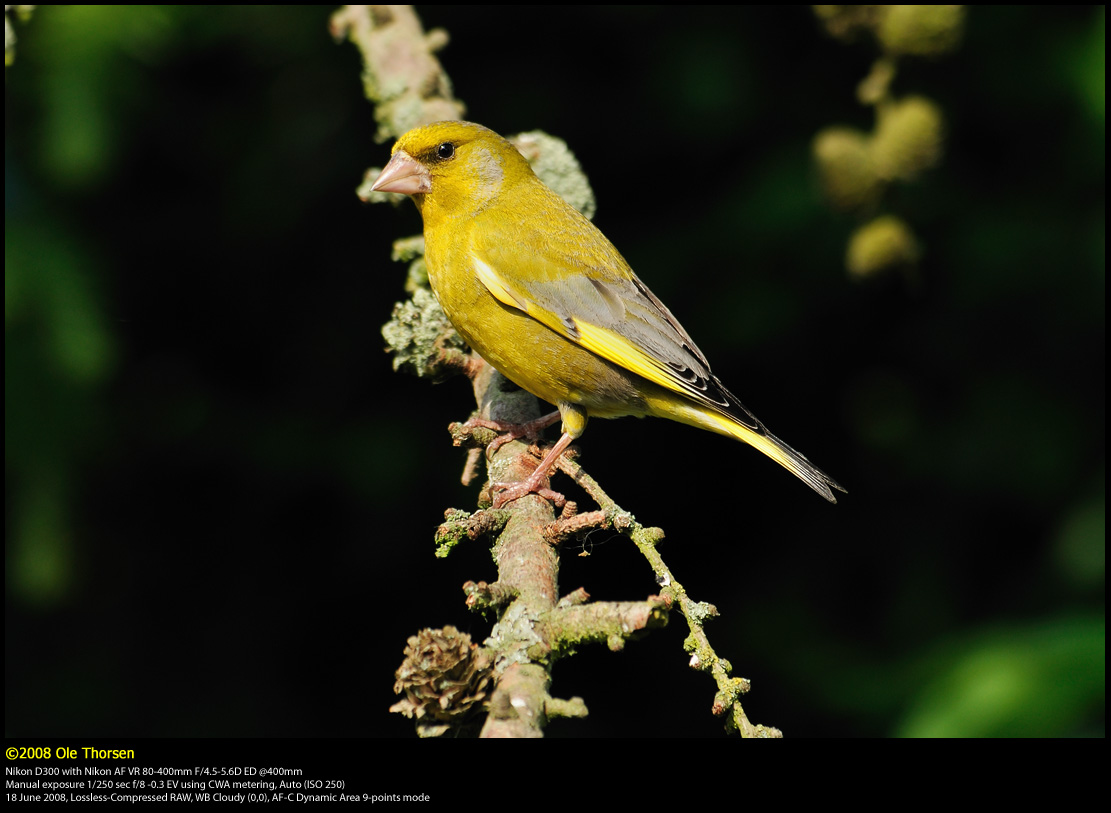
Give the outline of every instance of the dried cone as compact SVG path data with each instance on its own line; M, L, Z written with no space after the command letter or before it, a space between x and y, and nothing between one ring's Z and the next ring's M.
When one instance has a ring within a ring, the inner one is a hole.
M423 737L440 736L466 722L468 717L484 707L492 677L492 660L488 653L471 642L470 636L450 626L438 630L426 629L408 639L404 661L396 672L395 693L404 694L404 698L393 705L389 710L416 719L418 734Z

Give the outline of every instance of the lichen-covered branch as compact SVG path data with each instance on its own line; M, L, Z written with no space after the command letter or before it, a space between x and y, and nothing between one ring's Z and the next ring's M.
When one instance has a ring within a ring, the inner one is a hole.
M449 79L434 54L445 46L448 40L446 32L438 29L426 33L412 5L346 5L332 16L330 26L333 37L339 40L346 39L355 44L363 58L363 79L365 96L374 104L376 120L379 124L378 138L382 141L398 136L414 127L436 121L462 118L466 108L454 97Z

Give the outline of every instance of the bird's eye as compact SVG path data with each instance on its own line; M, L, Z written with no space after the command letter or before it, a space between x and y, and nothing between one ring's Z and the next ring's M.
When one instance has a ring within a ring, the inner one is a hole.
M437 156L443 160L451 159L455 153L455 147L451 142L446 142L439 145L436 149Z

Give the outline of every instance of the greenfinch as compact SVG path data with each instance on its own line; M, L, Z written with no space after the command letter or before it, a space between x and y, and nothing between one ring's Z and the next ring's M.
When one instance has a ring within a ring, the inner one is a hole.
M539 398L557 406L563 435L529 479L503 489L495 498L496 507L531 492L551 493L542 486L565 448L582 434L590 417L653 416L671 419L746 442L783 466L832 503L836 501L832 489L846 490L773 434L711 373L707 359L673 315L636 275L609 240L594 225L539 180L522 154L508 141L487 128L470 122L444 121L410 130L395 143L390 160L373 185L374 190L410 195L423 219L426 261L431 285L446 315L470 347L507 378Z

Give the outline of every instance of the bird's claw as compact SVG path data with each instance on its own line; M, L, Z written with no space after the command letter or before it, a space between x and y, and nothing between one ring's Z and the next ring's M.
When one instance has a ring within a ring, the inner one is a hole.
M555 423L559 419L560 413L556 411L535 420L519 424L509 423L491 420L475 416L469 419L464 425L470 427L483 427L502 433L487 446L486 454L489 460L499 448L510 441L526 438L533 441L539 441L541 431Z
M549 488L531 485L528 480L522 483L496 483L491 486L491 492L497 492L493 497L493 508L498 509L504 507L507 503L529 494L535 494L545 499L552 501L556 508L562 508L566 502L565 496Z

